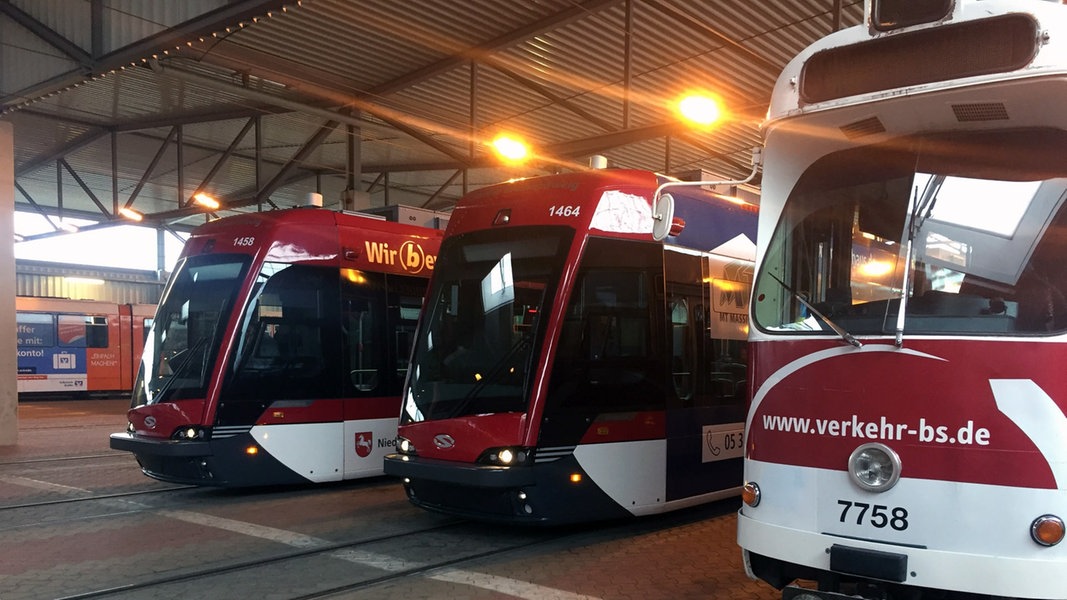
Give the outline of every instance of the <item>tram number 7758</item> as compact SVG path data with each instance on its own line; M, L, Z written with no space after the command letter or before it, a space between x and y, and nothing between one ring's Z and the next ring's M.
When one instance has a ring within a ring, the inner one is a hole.
M856 525L864 525L865 519L869 517L869 524L877 528L883 528L888 526L897 531L905 531L908 527L908 509L901 507L896 507L843 500L838 500L837 504L843 507L841 511L839 521L843 523L854 518Z

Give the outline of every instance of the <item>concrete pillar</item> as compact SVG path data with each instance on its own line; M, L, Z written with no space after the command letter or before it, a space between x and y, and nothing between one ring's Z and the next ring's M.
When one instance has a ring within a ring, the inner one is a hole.
M17 366L15 303L14 214L14 165L13 128L11 123L0 121L0 446L17 444L18 430Z

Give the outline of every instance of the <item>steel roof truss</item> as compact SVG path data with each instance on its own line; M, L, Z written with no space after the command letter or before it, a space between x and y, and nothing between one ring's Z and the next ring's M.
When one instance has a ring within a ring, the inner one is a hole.
M84 181L64 158L61 158L56 162L71 175L81 188L86 195L94 202L104 216L108 219L114 218L105 207L93 191L88 187ZM60 172L60 189L62 189L62 178Z

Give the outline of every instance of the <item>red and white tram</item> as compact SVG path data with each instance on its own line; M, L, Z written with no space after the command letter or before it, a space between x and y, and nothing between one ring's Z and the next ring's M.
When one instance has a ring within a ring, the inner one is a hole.
M744 355L757 207L691 187L669 191L674 200L673 234L664 243L653 240L652 197L664 179L646 171L608 170L540 177L488 187L464 197L453 212L420 323L404 393L397 452L386 457L385 473L402 477L410 501L423 508L483 520L546 524L617 518L663 512L737 494L741 483L741 429L746 404Z
M799 579L810 583L785 589L784 598L1067 598L1067 544L1063 544L1067 497L1067 386L1060 358L1067 360L1067 68L1067 8L1055 2L1012 0L875 1L866 7L866 22L818 41L791 62L777 81L765 129L765 156L751 339L752 400L746 424L745 487L737 537L751 574L781 588Z
M128 431L111 435L111 448L133 452L146 475L168 481L221 486L249 486L334 481L382 474L382 456L395 445L397 408L415 326L443 232L357 214L308 207L231 217L201 225L191 235L164 291L134 386Z

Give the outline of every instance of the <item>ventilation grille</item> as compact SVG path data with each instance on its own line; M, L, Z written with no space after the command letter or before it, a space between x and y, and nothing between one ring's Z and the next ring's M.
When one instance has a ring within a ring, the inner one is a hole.
M953 104L952 109L958 121L963 122L1004 120L1008 120L1009 116L1004 103L967 103L965 104Z
M866 136L886 132L885 128L881 121L876 117L871 117L843 126L840 128L844 135L850 140Z
M551 462L563 458L572 454L576 447L577 446L566 446L562 447L554 447L538 448L535 453L535 463Z
M244 425L240 426L217 426L213 428L211 435L212 439L222 439L244 434L251 430L252 426L248 425Z

